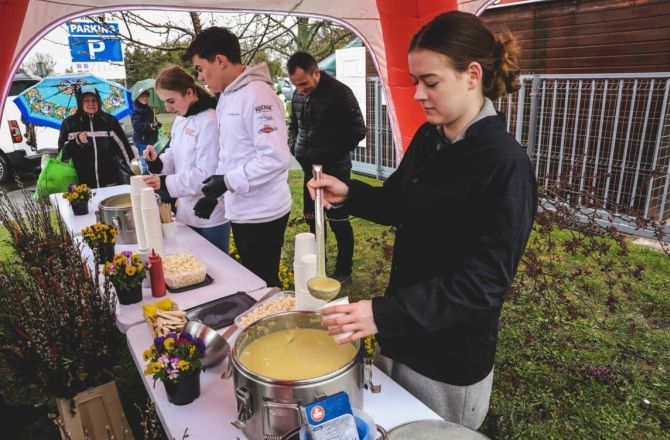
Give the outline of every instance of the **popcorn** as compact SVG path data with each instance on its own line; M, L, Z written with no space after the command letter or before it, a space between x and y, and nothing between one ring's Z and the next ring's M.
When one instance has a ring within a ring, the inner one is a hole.
M184 253L175 253L177 254L168 255L163 258L163 265L165 282L169 288L176 289L200 283L204 281L206 277L206 266L192 254Z
M257 304L249 310L235 319L235 322L239 329L243 329L264 317L280 313L294 310L295 304L295 298L293 295L285 293L280 293L279 295L269 298L262 302Z

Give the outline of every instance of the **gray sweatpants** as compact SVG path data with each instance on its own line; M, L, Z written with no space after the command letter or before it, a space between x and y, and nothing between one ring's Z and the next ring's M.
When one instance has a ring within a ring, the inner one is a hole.
M375 365L427 406L447 421L454 422L475 430L481 426L488 411L492 388L493 370L482 380L474 384L466 386L451 385L425 377L403 364L381 355L377 352L375 358Z

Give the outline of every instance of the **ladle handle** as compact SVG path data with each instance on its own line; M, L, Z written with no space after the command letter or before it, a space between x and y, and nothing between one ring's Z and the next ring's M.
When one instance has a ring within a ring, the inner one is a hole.
M317 262L317 277L325 277L326 273L325 268L325 241L324 216L322 194L322 190L317 187L315 197L315 226ZM322 173L322 165L314 164L312 169L313 177L317 181L321 179Z

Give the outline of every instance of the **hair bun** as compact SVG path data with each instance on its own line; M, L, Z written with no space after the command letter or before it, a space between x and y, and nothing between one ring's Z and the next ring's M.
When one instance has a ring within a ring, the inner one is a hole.
M495 37L496 42L494 48L494 62L490 90L486 94L489 98L494 99L499 97L507 93L511 93L516 91L520 88L520 84L518 80L519 71L518 60L520 53L520 47L514 35L509 32L498 34Z

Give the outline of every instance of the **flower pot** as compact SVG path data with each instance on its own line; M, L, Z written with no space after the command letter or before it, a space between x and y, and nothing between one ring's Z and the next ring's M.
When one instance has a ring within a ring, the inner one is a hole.
M84 202L74 202L70 204L71 207L74 215L78 216L79 215L84 215L88 214L88 201Z
M175 405L187 405L200 396L200 370L197 373L189 375L176 384L172 382L168 381L163 382L168 398L169 402Z
M115 245L112 243L104 243L102 244L98 244L97 246L98 260L98 264L103 264L107 262L112 262L115 254Z
M142 292L142 288L141 284L127 289L123 289L115 287L120 304L125 305L133 304L142 301L143 296Z

